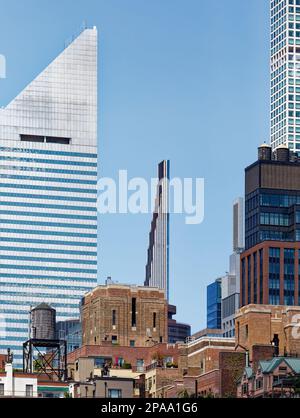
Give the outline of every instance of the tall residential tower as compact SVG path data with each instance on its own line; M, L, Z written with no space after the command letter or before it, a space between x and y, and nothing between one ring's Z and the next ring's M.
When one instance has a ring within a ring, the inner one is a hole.
M169 190L170 168L170 162L167 160L163 160L158 167L158 178L157 193L155 203L155 207L151 224L151 228L149 236L149 243L146 270L146 274L144 286L157 287L165 291L165 296L169 301Z
M222 279L222 328L224 333L224 337L233 337L235 330L235 314L239 307L240 293L240 255L244 249L244 199L240 197L233 202L233 252L230 256L229 263L229 272Z
M271 76L271 143L273 150L282 144L286 145L293 151L300 152L300 0L271 0L271 60L270 64Z
M0 288L0 351L5 352L9 346L13 350L16 366L20 367L22 363L22 344L28 337L28 314L30 307L45 302L57 310L57 321L79 318L79 303L82 295L97 285L97 54L97 29L84 30L52 63L0 112Z
M280 146L273 154L270 147L263 145L258 150L258 160L245 169L245 215L246 249L241 255L241 306L250 304L295 305L300 305L299 269L300 265L300 158L291 153L287 147Z

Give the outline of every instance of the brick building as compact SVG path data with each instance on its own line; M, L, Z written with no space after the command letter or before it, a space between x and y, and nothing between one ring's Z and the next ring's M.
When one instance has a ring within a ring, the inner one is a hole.
M134 390L135 384L134 379L130 378L108 377L97 377L95 380L80 382L71 383L69 391L71 397L74 398L126 398L126 399L134 397Z
M204 335L186 344L179 344L179 356L178 365L182 375L187 375L196 376L204 374L217 369L219 365L219 353L222 351L233 351L235 348L235 342L234 338L226 338L215 336L208 336Z
M6 361L7 359L7 355L3 354L0 354L0 371L3 371L5 368Z
M134 371L144 372L145 368L158 360L163 364L169 363L178 364L178 345L162 343L164 344L157 344L150 347L126 347L106 345L100 346L90 345L92 346L84 346L68 354L68 376L76 380L84 378L86 372L79 376L74 372L78 371L78 365L80 359L88 359L92 361L94 368L101 369L105 363L109 363L111 366L116 368L129 367Z
M187 393L190 395L198 394L198 397L210 397L219 398L236 397L237 383L245 367L245 353L237 352L229 351L231 352L219 352L219 364L217 369L209 371L206 373L196 376L185 375L174 381L173 385L169 385L165 390L165 394L167 398L179 397L183 393Z
M269 360L259 361L256 368L250 367L246 367L237 386L237 398L270 398L293 397L299 397L299 388L297 389L299 384L300 366L300 358L282 357L275 357Z
M85 346L68 355L68 378L73 381L73 394L77 397L92 397L94 388L93 384L103 377L104 366L108 366L107 375L105 376L107 383L115 382L122 383L122 379L125 381L134 381L134 391L133 396L150 397L156 397L162 395L163 387L168 383L173 382L175 378L179 378L178 365L178 345L162 343L149 347L123 347L107 345L101 346ZM85 393L85 382L91 382L87 387L87 393Z
M150 398L165 398L169 388L173 386L175 381L181 378L181 376L178 367L160 367L156 362L146 368L144 376L145 378L145 397Z
M300 341L299 337L300 333L299 323L300 315L300 307L294 306L251 305L240 308L236 315L236 347L249 351L251 362L253 358L253 346L260 345L272 346L275 349L274 354L282 356L289 355L300 356Z
M145 347L168 342L168 304L165 298L164 291L156 288L114 284L108 284L104 286L98 286L90 292L86 294L82 300L81 312L82 322L82 335L83 345L102 345L108 343L125 347Z
M241 352L235 351L235 342L233 338L223 338L217 335L213 336L205 335L205 333L199 333L199 337L186 344L179 345L179 368L180 378L175 380L173 384L169 384L165 391L166 397L177 397L186 392L192 395L197 392L198 396L207 397L207 396L218 397L236 397L236 384L245 366L245 353Z

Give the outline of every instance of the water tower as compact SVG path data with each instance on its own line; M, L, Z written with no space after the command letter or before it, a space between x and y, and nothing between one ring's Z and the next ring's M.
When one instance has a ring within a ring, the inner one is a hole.
M67 347L66 340L55 339L56 323L56 310L44 302L30 310L29 340L23 344L23 371L26 373L46 374L52 380L64 381L67 377Z

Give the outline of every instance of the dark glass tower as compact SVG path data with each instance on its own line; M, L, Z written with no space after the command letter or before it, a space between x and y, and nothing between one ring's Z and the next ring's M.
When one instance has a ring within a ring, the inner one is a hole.
M272 152L271 147L263 144L258 150L258 160L245 170L245 237L246 249L241 256L241 296L240 300L241 306L250 304L299 305L300 298L299 285L300 235L300 159L284 145Z
M256 162L246 169L245 174L245 238L246 250L261 242L270 240L294 242L295 241L300 241L300 159L294 156L287 147L283 146L279 148L272 154L270 146L264 145L259 148L259 158Z
M207 286L207 329L221 329L222 325L221 312L221 288L222 280L218 278L215 282Z

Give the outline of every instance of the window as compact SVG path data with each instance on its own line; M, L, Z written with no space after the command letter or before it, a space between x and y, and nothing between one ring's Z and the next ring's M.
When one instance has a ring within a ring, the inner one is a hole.
M26 397L33 397L33 385L26 385Z
M135 347L135 340L130 340L130 347Z
M116 310L112 310L112 325L115 326L116 326Z
M156 326L156 312L154 312L153 315L153 327L155 330Z
M70 138L54 137L46 137L46 142L49 143L66 144L70 144L71 140Z
M257 281L258 283L257 276L257 255L256 251L253 255L253 267L254 285L254 304L257 304ZM232 324L231 325L232 327Z
M131 323L132 327L136 327L136 298L132 298L132 316L131 320L132 324Z
M112 344L117 344L118 340L118 337L115 335L113 335L112 338Z
M295 250L293 249L284 249L284 305L290 305L290 306L294 305L295 278L295 268L294 264L295 260Z
M122 398L122 390L120 389L108 389L108 398Z
M242 392L245 396L248 392L248 384L243 384L242 388Z
M247 275L248 299L248 304L252 303L251 302L251 263L252 259L251 256L248 256L247 259Z
M259 252L259 264L260 268L259 279L260 284L259 285L260 289L259 291L260 299L259 303L263 304L264 292L264 281L263 279L264 275L264 271L263 260L264 256L263 249L260 249Z
M256 389L261 389L263 386L263 380L260 378L256 380Z
M274 305L279 305L280 303L280 248L270 248L269 251L269 304Z
M142 359L138 359L136 362L137 373L138 372L143 372L144 370L144 360Z
M36 135L29 135L21 134L20 136L20 140L23 141L32 142L36 142L45 143L43 142L49 143L66 144L70 144L71 140L70 138L60 137L48 137Z
M1 383L0 386L0 396L4 396L4 384Z
M98 357L94 359L94 364L95 368L104 368L102 367L106 364L108 364L112 363L112 358L110 357Z
M242 261L242 270L241 274L242 280L242 305L243 307L246 303L245 298L246 288L245 290L246 284L246 279L245 262L245 258L243 258Z
M20 137L21 141L36 142L44 142L44 138L43 136L31 135L25 135L21 134Z

